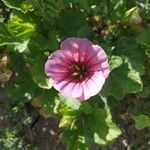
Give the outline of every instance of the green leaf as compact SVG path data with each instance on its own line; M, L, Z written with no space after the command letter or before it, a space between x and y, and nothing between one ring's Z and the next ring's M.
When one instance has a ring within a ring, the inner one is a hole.
M150 118L147 116L142 114L142 115L137 116L133 116L133 118L135 121L135 127L139 130L141 130L145 128L146 127L150 127Z
M85 10L90 11L90 4L89 6L90 2L87 0L78 0L79 6L81 9Z
M142 82L140 78L139 73L132 69L130 69L128 64L126 63L124 64L123 64L117 68L116 68L110 73L109 77L106 81L102 90L102 95L106 96L111 95L113 95L117 100L123 99L126 93L135 93L142 90Z
M8 32L6 32L4 33L8 35L3 36L3 38L6 37L8 38L4 39L6 42L2 44L6 44L11 46L8 48L12 51L17 51L21 53L25 53L29 51L28 46L31 37L35 32L35 24L31 20L30 16L23 14L20 13L16 11L12 14L11 18L12 17L10 21L9 20L7 27L5 24L5 27ZM1 34L1 30L0 32ZM9 36L10 35L12 36Z
M148 28L146 29L141 33L137 36L136 41L136 42L140 44L145 48L145 52L148 57L150 57L150 38L149 37L150 33L150 29Z
M60 94L59 93L60 100L69 107L73 109L78 110L80 108L81 102L77 99L71 97L67 97Z
M110 64L111 70L112 70L120 66L123 62L122 58L118 56L113 56L115 55L111 56L109 64Z
M150 29L148 28L146 29L137 36L136 40L137 42L150 48L150 38L149 37L150 33Z
M8 95L12 97L12 99L22 102L30 101L38 92L39 89L33 81L30 73L26 72L22 72L18 74L18 77L17 77L13 80L11 84L8 88L7 90L8 94Z
M35 83L41 88L46 89L50 89L52 86L52 80L46 76L45 71L44 73L44 68L45 58L42 58L42 56L40 56L35 59L35 63L32 65L31 70L32 77Z
M81 107L80 108L81 112L87 115L88 114L92 113L93 109L89 103L87 102L83 102L82 104L81 102Z
M88 131L87 129L86 131L86 127L78 127L78 129L66 130L65 129L63 133L63 137L62 137L64 142L67 144L67 150L89 150L90 145L92 141L92 140L91 136L92 137Z
M43 90L41 95L40 98L43 105L43 107L40 111L41 114L46 118L51 116L57 113L57 108L60 102L58 96L58 94L55 89L52 88L48 90Z
M116 46L114 50L115 55L117 55L123 58L126 57L128 62L134 70L138 72L142 75L144 74L144 65L143 67L144 54L141 49L139 49L138 45L134 39L135 38L121 37L120 37L117 42Z
M28 51L28 46L29 40L27 40L13 44L15 45L14 50L16 50L21 53L26 52L24 51Z
M53 17L57 17L60 11L59 6L57 5L58 4L52 1L49 1L49 4L47 6L48 14L49 14Z
M143 86L143 90L137 94L142 98L145 98L143 99L149 98L150 94L150 84L145 85Z
M139 10L137 6L135 7L134 7L125 12L124 20L128 23L133 23L137 24L141 22L141 18L139 14Z
M28 11L33 11L33 5L31 1L32 0L26 0L20 4L22 5L20 6L22 11L25 13Z
M14 12L11 17L12 17L8 24L8 27L13 33L16 37L24 40L25 39L29 39L34 32L36 27L34 23L30 17L31 16L25 15L27 14L23 14L16 12Z
M64 128L69 127L71 126L71 128L74 124L76 120L74 116L64 115L61 119L59 125L60 128L66 127Z
M0 46L5 45L17 43L19 41L11 32L8 28L6 24L2 23L0 23Z
M68 9L70 10L64 11L58 16L58 26L59 24L58 29L59 29L63 39L64 38L71 36L77 36L77 33L82 27L87 25L87 22L85 14L79 11L72 9Z
M90 116L87 122L88 122L88 125L90 129L91 127L94 133L94 137L95 143L97 143L101 145L105 145L113 142L121 133L120 129L118 127L112 120L111 113L106 101L105 102L105 108L103 109L99 108L95 108L95 109L91 115Z
M17 13L19 12L14 12L11 19L8 23L8 25L1 23L0 26L0 45L10 45L10 49L16 50L20 52L21 53L26 51L27 50L28 52L28 45L30 38L33 34L35 31L35 24L29 19L31 19L30 17L23 14Z
M91 27L87 25L86 25L82 27L78 30L77 35L80 37L85 37L89 38L89 39L93 37L93 32Z
M49 24L53 24L54 22L54 17L57 17L59 14L61 10L60 6L61 7L60 5L55 2L50 0L42 0L44 1L38 0L33 0L34 12L37 16L39 16L42 22L46 22L45 21L49 23Z
M21 10L20 6L21 4L24 0L2 0L2 1L7 7L19 10Z
M90 145L95 141L97 143L101 145L105 145L113 142L121 133L120 129L117 126L112 120L112 119L109 107L108 108L107 102L105 102L105 106L102 110L102 108L98 108L96 105L92 107L93 106L86 102L81 105L81 111L77 114L79 115L70 116L70 114L68 119L68 114L66 120L63 119L64 123L66 123L65 129L63 133L63 139L67 144L67 149L71 150L72 148L73 150L80 149L86 150L90 149ZM89 109L88 108L92 110L91 111L90 113L85 113L82 108L86 108L85 110ZM94 140L93 138L94 136Z

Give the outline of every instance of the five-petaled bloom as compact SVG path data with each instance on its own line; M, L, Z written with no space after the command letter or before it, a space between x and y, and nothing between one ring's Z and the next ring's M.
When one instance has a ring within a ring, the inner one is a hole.
M47 76L52 78L53 82L54 88L63 94L63 95L68 96L79 99L80 100L86 100L92 96L96 95L101 89L105 81L108 76L110 71L107 56L103 49L98 45L94 45L92 42L85 38L75 38L71 37L73 38L68 38L63 41L60 46L60 50L58 50L52 53L49 57L45 65L45 72Z

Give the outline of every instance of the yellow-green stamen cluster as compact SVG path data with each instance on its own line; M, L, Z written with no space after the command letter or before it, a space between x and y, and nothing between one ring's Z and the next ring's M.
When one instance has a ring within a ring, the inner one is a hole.
M72 76L80 80L81 80L85 78L87 74L87 69L85 64L76 64L73 66L73 70L71 76Z

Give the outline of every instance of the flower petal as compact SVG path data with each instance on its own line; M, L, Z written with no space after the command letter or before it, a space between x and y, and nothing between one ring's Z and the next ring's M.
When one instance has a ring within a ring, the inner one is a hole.
M58 80L64 79L64 77L66 78L71 68L69 67L71 67L71 63L68 61L67 60L64 56L62 52L63 51L58 50L54 52L49 58L46 62L45 65L45 72L47 76L52 77L53 80L57 80L60 79Z
M93 46L93 43L87 39L86 38L82 38L84 39L81 39L80 43L79 54L79 61L82 62L85 60L86 56L89 52L89 48L92 44Z
M60 50L55 51L49 58L46 63L45 66L45 72L49 77L53 78L54 88L66 96L70 96L82 100L86 100L95 95L100 91L104 83L110 72L107 55L104 51L99 45L95 45L87 39L85 38L75 38L71 37L73 38L68 38L64 40L60 46ZM74 78L72 78L71 74L73 70L73 68L76 63L82 63L87 66L86 67L87 71L86 73L88 73L87 78L82 81Z
M102 74L102 72L96 72L91 78L86 80L82 82L82 86L83 88L84 94L79 97L79 99L84 100L86 100L92 96L96 95L101 89L105 81L105 79Z
M71 58L75 60L77 62L79 59L79 53L78 52L80 44L81 39L79 38L75 38L71 37L73 38L68 38L63 41L60 46L61 49L66 56L66 57L70 59Z
M66 96L70 96L76 98L78 98L83 92L82 86L81 83L75 82L77 81L69 80L65 80L56 84L54 84L54 88L61 92L62 94Z

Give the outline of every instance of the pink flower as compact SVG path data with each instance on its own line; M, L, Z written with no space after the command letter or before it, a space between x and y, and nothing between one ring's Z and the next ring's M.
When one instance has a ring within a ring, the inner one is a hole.
M107 56L103 49L99 46L94 44L87 39L83 38L67 38L62 42L60 46L60 50L58 50L51 54L47 61L45 65L45 72L47 76L52 78L53 82L54 88L63 94L63 95L68 96L82 100L86 100L92 96L96 95L102 88L103 85L110 72Z

